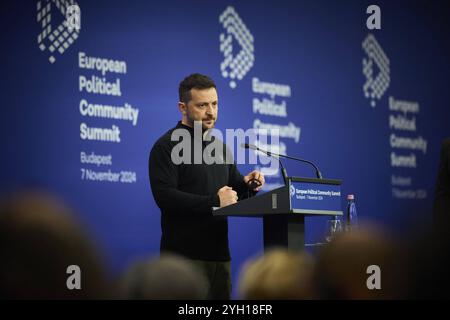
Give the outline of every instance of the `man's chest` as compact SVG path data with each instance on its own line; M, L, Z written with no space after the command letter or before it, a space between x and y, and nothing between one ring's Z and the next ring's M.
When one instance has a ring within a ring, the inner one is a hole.
M228 184L229 177L228 166L225 164L183 164L178 167L178 185L183 191L200 192L204 192L208 191L215 192L220 188Z

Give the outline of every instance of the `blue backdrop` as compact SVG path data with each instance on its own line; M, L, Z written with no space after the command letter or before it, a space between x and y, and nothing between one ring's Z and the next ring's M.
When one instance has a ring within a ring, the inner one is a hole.
M75 208L104 252L112 272L118 274L134 259L159 253L160 213L152 197L148 180L148 153L156 139L181 119L177 107L179 82L188 74L198 72L211 76L217 82L219 97L219 129L259 127L263 124L294 128L298 134L280 137L285 153L316 161L325 177L343 179L343 194L355 193L360 218L374 221L397 232L403 232L415 224L429 224L441 140L450 134L450 94L447 77L450 73L448 31L443 2L377 1L381 11L381 30L369 30L366 25L368 2L362 1L102 1L42 1L7 1L2 4L1 19L2 109L1 113L2 147L0 190L2 195L24 187L42 187L55 192ZM232 218L230 222L230 241L234 284L242 262L262 251L262 222L254 219ZM128 104L139 112L135 124L123 114L115 117L86 115L86 104L117 107L123 111ZM112 83L120 82L120 95L91 92L79 84L93 77ZM307 220L307 243L323 242L325 218L315 217ZM85 139L85 128L113 129L120 130L120 142ZM65 6L76 3L81 11L79 31L65 26ZM309 167L285 161L289 175L311 177L314 173ZM256 81L266 87L289 88L289 92L272 96L253 85ZM82 161L81 154L103 156L104 164L95 164ZM99 68L89 69L81 57L97 57ZM267 176L267 190L280 184L280 176ZM117 69L102 73L101 62L110 60ZM244 165L239 167L244 175L255 166ZM119 181L100 180L118 173ZM279 109L287 111L285 116L275 113Z

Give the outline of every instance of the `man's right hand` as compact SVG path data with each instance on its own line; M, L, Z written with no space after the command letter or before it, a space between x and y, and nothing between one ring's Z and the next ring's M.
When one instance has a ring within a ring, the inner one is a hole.
M232 188L228 186L225 186L220 189L219 190L217 194L219 196L220 200L220 207L223 207L236 203L238 199L237 193Z

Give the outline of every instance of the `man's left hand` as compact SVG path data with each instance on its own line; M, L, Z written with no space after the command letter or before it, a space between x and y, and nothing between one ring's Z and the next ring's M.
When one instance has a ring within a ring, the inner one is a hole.
M259 181L260 182L260 186L257 186L259 187L253 189L253 191L258 191L261 189L265 182L264 176L261 172L254 170L256 171L253 171L244 177L244 181L248 186L249 181L253 179L255 179Z

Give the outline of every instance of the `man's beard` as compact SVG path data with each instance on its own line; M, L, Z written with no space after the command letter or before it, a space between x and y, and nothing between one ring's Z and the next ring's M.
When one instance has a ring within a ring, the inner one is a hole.
M202 123L202 129L206 130L209 129L214 128L215 124L217 120L217 117L209 117L204 119L198 120L193 119L192 117L188 116L188 121L191 126L194 127L194 122L197 121L201 121ZM212 121L212 126L210 127L204 123L208 121Z
M214 116L208 117L207 117L201 120L204 121L211 121L209 120L215 121L216 118Z
M207 118L202 120L202 125L204 129L208 129L204 127L204 123L207 122L212 121L212 127L214 127L216 120L216 118L214 117L210 117L212 118Z

